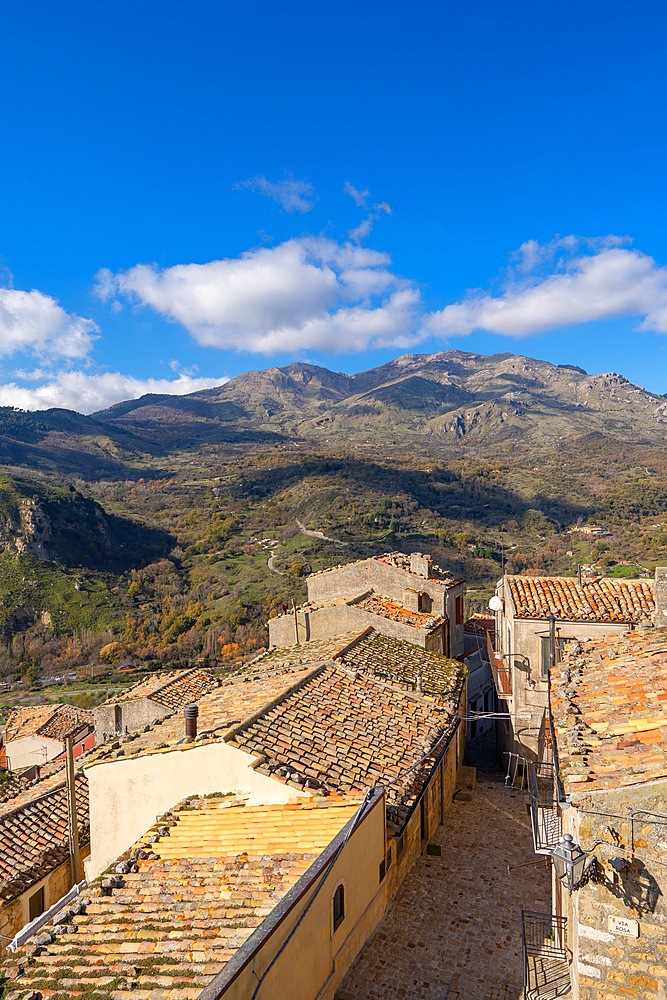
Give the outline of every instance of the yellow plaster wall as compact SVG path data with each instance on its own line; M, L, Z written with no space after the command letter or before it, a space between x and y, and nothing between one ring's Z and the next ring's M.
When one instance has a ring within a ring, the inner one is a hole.
M296 933L264 980L259 996L263 998L288 997L293 1000L330 1000L352 962L383 916L387 901L387 883L379 881L379 867L384 855L385 825L385 805L382 797L355 831L324 879L324 884ZM268 968L306 908L322 878L319 878L295 906L233 982L220 994L227 1000L250 1000L259 979ZM340 927L333 933L332 920L334 890L342 880L345 886L346 915Z

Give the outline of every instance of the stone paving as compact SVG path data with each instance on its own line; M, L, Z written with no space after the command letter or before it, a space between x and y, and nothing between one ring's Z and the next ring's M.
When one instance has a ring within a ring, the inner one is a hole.
M476 792L471 802L454 801L432 841L442 846L442 857L422 856L411 871L373 938L367 943L336 993L336 1000L445 1000L451 985L451 1000L519 1000L522 996L521 909L550 912L550 872L542 863L508 871L507 866L538 860L534 852L525 793L506 787L498 773L478 771Z

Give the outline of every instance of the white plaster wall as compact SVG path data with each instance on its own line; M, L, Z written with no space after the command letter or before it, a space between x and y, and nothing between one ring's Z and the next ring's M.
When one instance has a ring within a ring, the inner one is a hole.
M253 770L252 765L257 758L223 742L92 765L86 771L89 784L91 843L91 855L86 865L86 878L94 878L130 847L154 824L157 817L189 795L222 792L242 793L248 796L248 805L278 804L309 796L301 791Z
M8 768L14 770L37 765L42 765L54 759L64 751L64 743L38 735L32 735L13 740L6 744L8 763Z

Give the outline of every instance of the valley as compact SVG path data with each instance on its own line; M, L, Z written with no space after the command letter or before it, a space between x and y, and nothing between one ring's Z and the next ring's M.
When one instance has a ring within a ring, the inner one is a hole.
M369 372L349 376L302 363L243 375L218 388L184 396L147 396L87 417L68 411L0 411L0 454L4 467L0 491L0 670L3 678L47 677L92 663L179 664L198 660L225 665L251 655L266 643L265 620L305 594L303 580L309 571L391 549L423 549L467 579L469 609L482 609L501 570L574 574L580 562L611 575L648 575L667 550L667 462L664 449L667 402L614 374L588 376L583 370L506 354L488 357L449 350L435 355L407 355ZM601 522L608 533L598 538L571 528Z

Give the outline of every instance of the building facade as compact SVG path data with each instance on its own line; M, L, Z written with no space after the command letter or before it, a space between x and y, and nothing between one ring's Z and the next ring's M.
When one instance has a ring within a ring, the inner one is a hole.
M516 754L528 760L537 760L544 731L548 702L549 672L552 662L558 662L569 645L580 641L622 634L635 627L653 623L655 609L653 580L587 579L506 575L498 583L495 596L490 603L496 617L495 644L490 658L499 700L503 703L508 719L499 725L499 741L503 752Z

